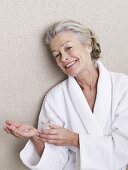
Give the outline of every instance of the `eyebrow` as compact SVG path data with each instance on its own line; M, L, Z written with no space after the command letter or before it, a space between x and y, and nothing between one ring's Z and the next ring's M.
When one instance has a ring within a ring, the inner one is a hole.
M71 41L67 41L60 46L62 47L67 43ZM52 50L51 52L54 53L52 52L56 52L56 50Z

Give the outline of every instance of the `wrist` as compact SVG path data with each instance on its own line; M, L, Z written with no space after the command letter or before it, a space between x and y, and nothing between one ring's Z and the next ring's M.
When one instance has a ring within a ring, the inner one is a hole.
M42 154L45 148L45 146L44 142L40 142L37 138L36 136L32 136L34 137L30 137L32 138L30 139L34 145L36 149L39 156L41 157Z
M79 148L79 134L75 133L73 135L73 140L72 145L75 147Z
M42 145L40 146L45 146L43 141L42 143L37 137L38 136L34 136L29 139L34 143L37 143Z

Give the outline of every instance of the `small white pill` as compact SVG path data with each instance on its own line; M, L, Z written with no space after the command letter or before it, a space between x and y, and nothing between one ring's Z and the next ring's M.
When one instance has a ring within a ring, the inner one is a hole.
M25 132L28 132L28 129L26 129Z

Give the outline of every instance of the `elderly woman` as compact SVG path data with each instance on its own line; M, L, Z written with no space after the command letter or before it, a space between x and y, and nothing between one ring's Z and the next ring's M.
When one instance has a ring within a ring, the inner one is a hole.
M29 125L19 123L12 121L6 121L4 128L6 132L13 135L18 138L28 138L29 140L24 149L21 151L20 156L24 164L29 168L33 170L118 170L125 169L126 165L128 162L128 85L128 77L124 74L109 72L98 59L100 58L100 46L93 32L81 24L71 20L57 22L47 30L45 41L49 46L56 62L60 68L69 78L60 83L51 90L49 91L44 100L39 118L38 129L35 128Z

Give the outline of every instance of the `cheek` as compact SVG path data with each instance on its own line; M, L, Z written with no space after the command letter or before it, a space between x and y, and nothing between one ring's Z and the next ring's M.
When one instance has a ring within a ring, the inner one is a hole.
M79 49L75 49L75 50L71 52L70 56L73 57L79 58L84 55L85 55L85 50L82 48L77 48Z
M58 60L56 60L56 63L58 67L62 69L62 65L60 61Z
M73 51L70 53L70 57L77 58L79 58L80 54L80 52L78 51Z
M64 68L60 62L56 62L57 65L61 70L62 71L66 74L67 74L66 69Z

